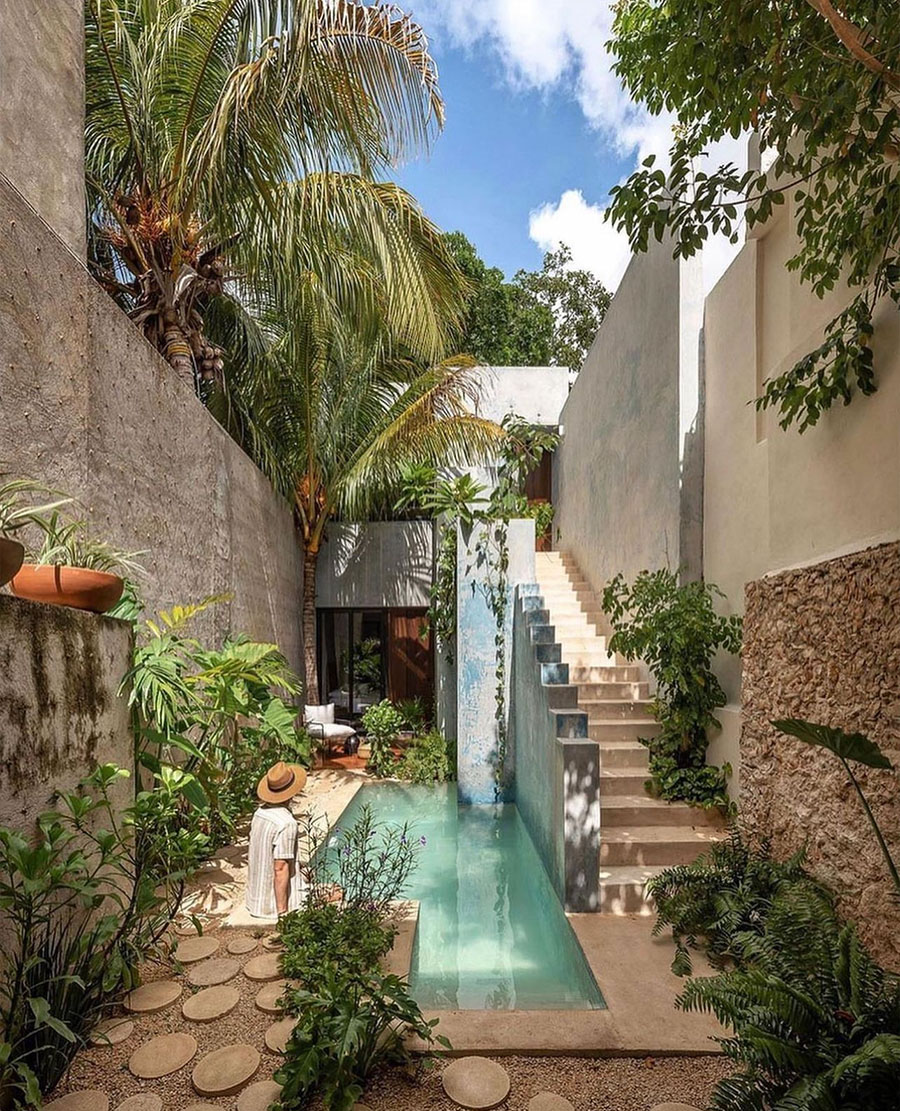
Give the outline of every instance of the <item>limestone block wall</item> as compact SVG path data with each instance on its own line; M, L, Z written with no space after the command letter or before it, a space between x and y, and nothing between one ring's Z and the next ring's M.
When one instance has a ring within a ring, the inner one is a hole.
M900 767L900 543L891 543L749 583L746 592L744 651L741 810L747 826L772 839L776 854L787 854L807 844L811 868L838 891L842 911L860 924L864 937L881 959L900 969L900 906L892 899L889 876L857 797L835 757L777 733L769 721L791 716L867 734ZM859 779L894 855L900 861L900 783L898 773L859 768Z
M72 790L80 779L101 763L113 763L131 770L134 759L126 698L119 695L118 690L131 661L131 628L123 622L61 607L43 606L0 594L0 823L28 831L40 814L50 806L54 790ZM126 780L117 786L117 799L125 805L133 793L133 784Z

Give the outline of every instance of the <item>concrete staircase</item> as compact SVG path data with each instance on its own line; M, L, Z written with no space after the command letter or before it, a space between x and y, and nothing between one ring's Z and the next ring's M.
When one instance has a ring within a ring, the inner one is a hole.
M628 665L610 655L604 633L605 620L599 601L572 558L561 551L536 554L537 577L543 601L569 671L569 681L578 688L578 709L587 711L589 736L598 743L600 762L601 843L600 848L600 912L613 914L652 913L645 891L646 881L669 865L690 862L722 835L722 822L717 812L708 812L680 803L669 803L648 797L643 786L648 774L648 751L637 738L654 736L660 728L651 715L648 685L643 665Z

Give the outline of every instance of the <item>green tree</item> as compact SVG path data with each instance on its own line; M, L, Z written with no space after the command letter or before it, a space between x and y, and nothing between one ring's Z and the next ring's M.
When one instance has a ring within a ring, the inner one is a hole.
M447 325L459 310L460 277L438 235L406 192L375 179L413 151L425 149L444 118L435 68L420 28L392 5L354 0L86 0L86 172L90 215L90 255L94 271L179 375L193 384L222 375L226 353L222 340L266 343L242 308L257 281L268 285L275 274L305 282L338 308L349 301L359 314L389 317L395 336L428 359L443 351ZM226 316L229 327L211 334L206 327L213 313Z
M885 294L900 304L900 60L900 24L895 5L878 0L808 0L801 2L742 0L626 0L616 7L612 45L616 70L632 96L655 113L670 111L679 117L671 150L671 169L666 173L650 158L622 185L612 189L611 219L640 251L669 230L676 238L676 254L689 255L701 248L711 232L725 232L736 242L741 213L750 227L765 220L791 194L800 246L788 265L821 296L844 280L859 292L826 329L823 342L787 372L766 382L757 406L777 408L782 426L811 427L836 400L848 404L855 390L869 395L876 390L871 343L873 308ZM741 173L730 163L709 171L696 169L696 160L716 140L753 130L771 166Z

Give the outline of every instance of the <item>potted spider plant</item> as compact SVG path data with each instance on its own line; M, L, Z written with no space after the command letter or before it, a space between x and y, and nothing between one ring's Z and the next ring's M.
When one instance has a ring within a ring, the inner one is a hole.
M33 521L36 515L48 513L67 503L67 498L42 506L30 505L30 499L37 494L50 494L51 490L27 478L16 478L0 482L0 586L6 585L18 572L24 560L25 548L15 534Z
M9 584L15 596L33 601L104 613L116 605L123 593L125 582L120 572L139 574L144 570L136 560L141 552L125 553L91 535L84 520L64 520L56 511L46 517L35 514L30 518L43 532L43 544L30 561L25 562Z

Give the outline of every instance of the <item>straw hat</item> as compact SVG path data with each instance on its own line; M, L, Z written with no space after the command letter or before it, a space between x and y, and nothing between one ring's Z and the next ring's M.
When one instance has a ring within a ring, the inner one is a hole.
M279 761L269 769L259 782L257 788L257 795L262 802L276 803L285 802L301 792L305 785L307 777L306 771L301 765L289 764Z

